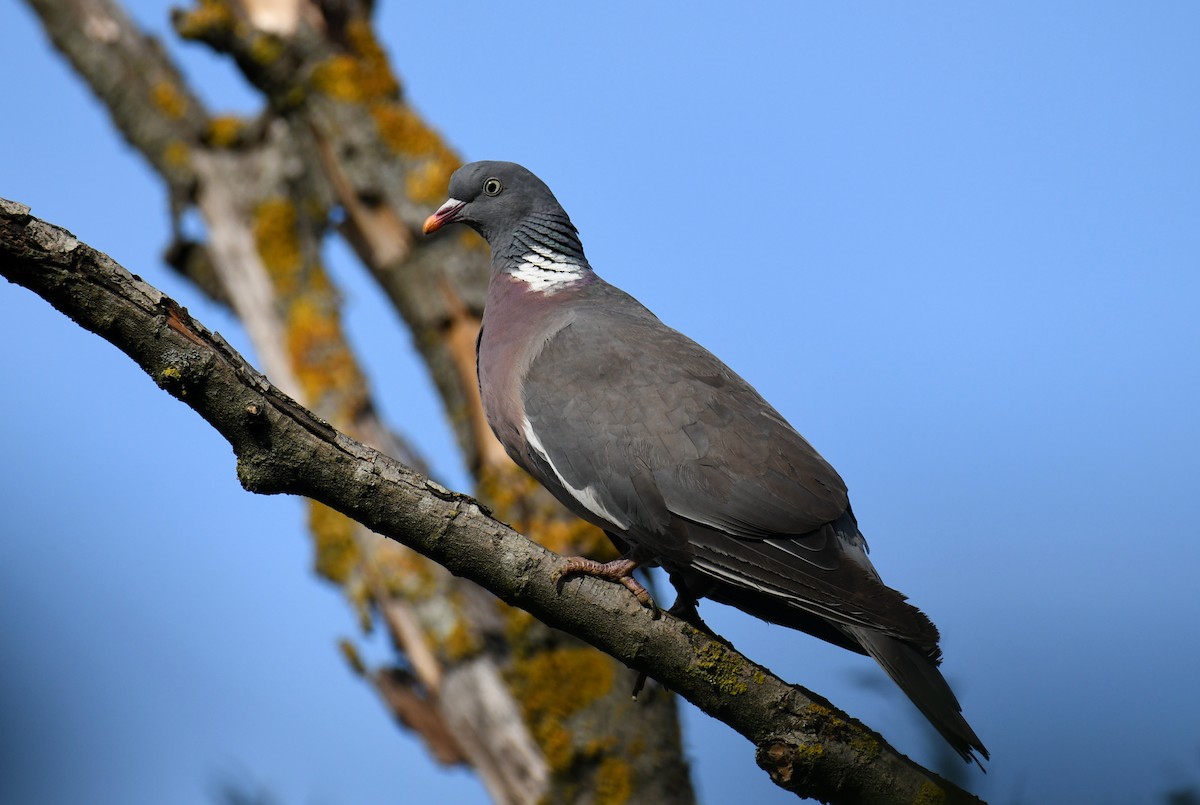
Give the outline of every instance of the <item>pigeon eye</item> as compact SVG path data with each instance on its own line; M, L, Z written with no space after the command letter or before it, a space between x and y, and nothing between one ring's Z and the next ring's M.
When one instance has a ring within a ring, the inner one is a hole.
M484 194L488 196L497 196L502 190L502 182L498 179L493 177L485 180L483 187Z

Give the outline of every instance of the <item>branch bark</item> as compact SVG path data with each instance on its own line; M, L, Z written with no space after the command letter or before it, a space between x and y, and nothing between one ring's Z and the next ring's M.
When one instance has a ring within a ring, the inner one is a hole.
M194 409L232 444L239 478L246 490L262 494L293 494L309 497L412 549L553 626L581 638L634 669L647 673L754 742L758 762L782 788L832 803L975 802L979 800L899 754L878 735L811 692L786 683L734 650L668 615L656 620L620 587L586 577L557 588L553 580L562 559L494 519L470 497L446 489L413 470L339 432L274 387L216 334L207 330L174 301L62 229L31 216L25 206L0 199L0 274L38 294L83 327L105 338L135 360L159 386ZM613 687L615 678L574 678L577 687ZM576 667L561 656L556 671L570 675Z

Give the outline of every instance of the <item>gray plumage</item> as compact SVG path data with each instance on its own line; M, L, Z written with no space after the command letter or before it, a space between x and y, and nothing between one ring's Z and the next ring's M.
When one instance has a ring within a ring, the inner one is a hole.
M453 222L467 223L487 239L493 251L492 273L478 347L479 382L487 419L509 455L578 515L604 529L630 560L665 567L686 608L702 596L730 604L766 620L795 628L876 659L961 756L988 755L939 671L938 631L927 617L881 581L871 563L840 475L751 386L701 346L662 323L638 301L602 279L589 267L574 226L547 186L524 167L507 162L476 162L460 168L450 180L450 199L425 224L426 233Z

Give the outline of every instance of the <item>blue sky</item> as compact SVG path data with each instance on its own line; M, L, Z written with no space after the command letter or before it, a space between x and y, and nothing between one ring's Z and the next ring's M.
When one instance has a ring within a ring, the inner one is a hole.
M379 27L412 101L465 157L519 160L547 180L580 228L592 265L749 378L842 472L880 572L933 618L944 634L945 670L994 761L967 784L996 802L1152 803L1170 788L1200 784L1200 654L1196 632L1200 456L1200 325L1200 7L1190 3L823 4L610 4L602 8L380 2ZM334 643L357 630L336 592L314 580L298 501L243 493L228 446L117 352L18 287L0 286L0 435L0 534L0 802L205 803L226 779L264 786L285 803L485 802L471 775L436 770L342 665ZM248 353L239 325L162 267L167 210L159 182L115 135L102 111L49 46L23 3L0 5L0 53L11 77L1 90L0 195L23 202L161 287ZM924 763L935 757L916 716L863 659L707 604L708 622L777 673L826 695ZM421 445L441 476L464 488L466 478L407 335L342 245L329 245L330 264L347 289L347 319L387 418ZM697 784L705 801L791 802L756 768L749 743L690 708L684 716ZM226 63L172 39L171 48L212 108L252 112L258 102ZM137 0L130 9L150 30L167 34L168 2Z

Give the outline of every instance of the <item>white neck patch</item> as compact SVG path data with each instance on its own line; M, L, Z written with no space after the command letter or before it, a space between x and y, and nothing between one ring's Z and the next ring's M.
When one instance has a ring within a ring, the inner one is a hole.
M578 259L563 254L541 246L533 246L531 251L519 258L517 264L510 272L511 276L530 285L532 290L542 293L550 294L583 278L585 269Z

